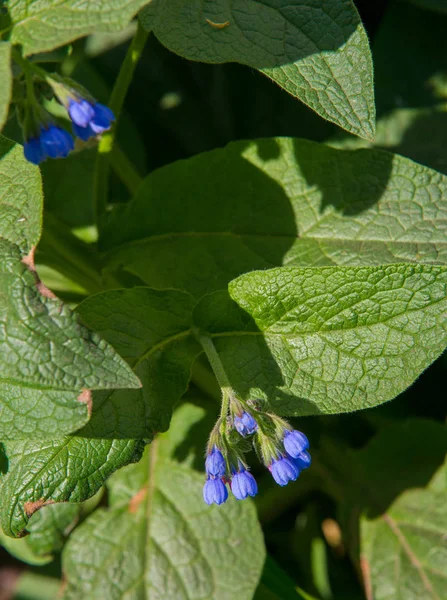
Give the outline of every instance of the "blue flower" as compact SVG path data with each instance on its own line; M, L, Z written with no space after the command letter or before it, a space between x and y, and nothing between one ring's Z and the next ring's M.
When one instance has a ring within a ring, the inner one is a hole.
M225 485L221 479L216 479L212 477L208 478L204 485L203 492L203 497L205 502L209 505L214 503L219 505L223 503L227 500L228 496L228 491Z
M299 431L295 430L292 431L286 430L283 441L285 449L289 455L293 458L297 458L301 453L309 448L309 442L305 434Z
M27 160L33 164L38 165L46 159L46 156L41 145L40 139L39 137L35 137L29 139L25 141L24 146L24 155Z
M40 140L43 151L49 158L65 158L74 148L74 144L72 136L65 130L55 125L51 124L48 128L42 127L41 130Z
M92 103L84 99L70 100L68 108L69 115L73 122L73 131L76 136L85 141L110 129L112 123L115 119L113 112L106 106L100 103Z
M73 122L80 127L83 128L87 127L95 115L94 109L91 103L84 99L75 100L70 98L67 109L70 117Z
M211 475L217 477L223 477L226 472L226 463L224 458L220 450L215 446L212 450L208 455L205 462L206 471L207 475Z
M51 123L48 127L41 126L39 136L27 139L24 144L24 154L26 159L34 164L39 164L44 161L47 157L54 158L65 158L74 148L74 144L72 136L65 130Z
M281 486L287 485L289 481L294 481L298 478L300 470L293 460L292 458L282 457L278 460L273 460L269 468L276 483L277 483Z
M248 472L243 468L238 472L234 473L232 478L231 485L231 489L234 495L238 500L242 500L249 496L253 497L257 494L258 490L257 484L255 478Z
M258 426L256 421L253 416L248 413L244 411L241 416L234 416L234 426L240 435L244 436L251 434L257 431Z
M300 471L309 468L311 464L311 456L308 451L303 451L295 458L294 459L295 464L296 464Z

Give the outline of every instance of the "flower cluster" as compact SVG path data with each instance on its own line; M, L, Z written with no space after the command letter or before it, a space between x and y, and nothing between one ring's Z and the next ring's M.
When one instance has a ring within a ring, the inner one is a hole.
M24 147L24 154L26 159L35 164L39 164L48 158L65 158L74 148L74 141L72 135L65 129L55 123L47 112L32 99L28 99L24 129L25 142ZM49 76L47 80L59 102L65 107L72 123L72 130L74 135L84 141L101 134L110 129L115 117L112 111L106 106L97 102L78 86L72 87L53 76Z
M239 500L255 496L259 490L256 481L242 457L246 447L242 450L238 441L234 436L234 430L243 438L250 436L256 451L278 485L282 486L297 479L301 471L309 467L312 460L308 451L309 442L304 433L293 429L282 419L274 414L257 410L254 414L248 406L242 406L241 401L231 397L229 418L225 421L220 418L211 434L205 462L206 480L203 490L203 496L206 503L210 505L214 503L220 505L228 499L228 485L233 495Z

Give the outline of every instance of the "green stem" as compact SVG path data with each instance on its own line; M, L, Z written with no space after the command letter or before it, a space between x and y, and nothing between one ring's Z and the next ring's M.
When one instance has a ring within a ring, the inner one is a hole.
M221 361L213 342L209 337L203 335L197 334L197 337L203 348L222 392L221 418L224 420L227 416L229 411L230 401L235 395L234 391L231 386Z
M127 156L121 149L117 143L115 143L111 150L110 157L111 166L122 182L127 188L130 194L134 197L143 180L133 164L128 158Z
M148 36L148 34L139 23L137 30L122 64L109 101L109 106L115 115L116 121L111 130L103 135L98 147L98 154L96 164L94 186L94 208L96 223L99 225L101 219L107 208L110 165L111 154L115 139L116 132L123 104L137 64L140 58Z

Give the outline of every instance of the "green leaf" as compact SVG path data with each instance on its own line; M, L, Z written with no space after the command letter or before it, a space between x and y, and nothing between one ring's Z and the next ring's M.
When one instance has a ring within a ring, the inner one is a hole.
M5 535L0 530L0 542L8 552L23 562L33 565L40 565L47 564L54 559L54 553L61 551L66 537L78 522L82 509L82 504L59 504L61 505L45 506L32 517L29 524L29 535L20 539L14 539Z
M12 76L10 64L11 56L11 45L7 42L0 41L0 79L1 83L0 92L0 132L3 127L7 119L12 90ZM0 147L0 153L1 151L1 145Z
M85 427L75 435L49 440L11 441L4 444L9 460L9 471L0 480L0 489L2 501L0 508L0 515L2 527L5 534L12 537L19 537L26 534L26 527L31 516L45 505L54 502L80 502L93 496L115 470L140 458L144 447L142 440L115 438L109 428L120 407L109 401L108 406L109 410L95 413ZM109 422L105 421L109 416Z
M24 159L22 146L16 144L0 135L0 237L10 241L18 246L23 253L28 253L37 243L40 237L42 222L42 209L43 205L42 188L39 169Z
M0 491L2 499L0 517L5 534L15 536L22 535L30 516L46 502L80 502L93 495L116 469L140 458L145 442L151 441L155 432L168 429L173 407L187 389L192 364L202 349L190 334L193 302L190 296L181 292L171 291L159 292L144 288L106 292L90 297L78 307L78 313L86 324L97 331L124 356L141 379L144 388L136 390L118 390L94 393L93 398L93 412L90 421L74 435L43 442L33 440L20 442L12 441L5 444L9 462L9 472L3 477Z
M410 600L428 599L441 600L446 599L447 559L447 549L445 534L447 529L446 486L446 466L443 462L447 451L446 429L443 424L421 420L410 420L404 423L399 423L382 431L364 448L357 452L351 452L352 464L348 469L351 492L343 495L345 508L351 512L353 499L362 514L360 524L360 553L366 590L377 600L400 597Z
M0 238L0 288L9 292L0 296L0 365L1 369L0 388L0 407L1 411L0 434L2 439L59 436L79 428L88 420L90 390L126 387L135 388L140 386L139 380L110 346L98 336L81 325L77 316L57 299L50 297L24 262L18 247Z
M129 204L116 208L101 235L102 248L108 251L109 271L128 276L130 285L143 282L151 287L184 289L198 298L214 290L226 289L228 282L244 272L283 265L315 266L332 265L378 265L398 262L447 263L446 229L447 205L445 192L447 180L444 176L401 157L377 150L342 151L308 141L282 138L233 143L226 147L166 166L152 173Z
M88 298L77 309L83 321L116 348L134 370L143 384L143 388L134 394L131 401L127 391L114 391L115 401L129 406L127 411L116 416L115 434L120 437L145 438L168 428L174 406L185 392L189 382L192 365L195 359L202 351L191 330L194 301L188 294L172 290L158 291L147 288L134 288L105 292ZM101 410L107 411L109 399L105 397ZM135 416L129 421L130 413Z
M355 134L368 138L374 137L375 117L372 63L367 37L354 5L349 0L326 0L323 8L318 0L298 0L288 5L278 0L247 0L232 8L225 0L190 1L186 3L181 0L153 0L141 13L140 18L144 27L152 31L167 48L188 59L211 63L238 62L261 71L288 92L301 100L324 118Z
M232 387L243 397L265 398L277 413L289 415L304 415L345 412L375 406L393 398L407 388L443 351L447 345L446 300L447 267L397 264L380 267L280 268L249 273L230 283L229 292L242 311L222 292L207 296L196 308L196 324L212 338Z
M64 599L108 597L112 600L126 596L184 600L194 597L228 600L234 598L236 589L238 600L251 600L260 576L265 556L262 535L253 504L249 501L239 502L232 498L222 507L209 507L203 502L202 491L204 477L185 467L164 459L158 460L156 453L157 442L150 447L150 453L137 465L125 468L110 479L110 508L98 510L72 534L63 554L63 566L67 579Z
M99 6L97 0L86 0L81 3L77 0L68 0L56 4L50 0L42 0L38 2L31 0L12 0L8 6L13 25L11 40L14 44L21 44L25 55L34 54L51 50L78 38L97 31L117 31L125 27L142 6L146 5L149 0L129 0L124 3L117 0L104 0Z
M364 519L361 524L362 550L370 578L370 586L376 600L401 597L411 600L418 600L422 598L437 600L445 600L447 596L447 547L445 537L447 525L446 491L436 492L427 489L409 491L401 495L385 514L375 520Z
M140 386L139 381L125 363L107 343L81 325L77 317L42 285L36 274L33 259L34 248L40 237L42 210L42 194L39 170L24 159L22 147L0 137L0 289L8 291L0 295L0 415L0 435L3 439L60 436L75 430L85 424L89 417L90 390Z

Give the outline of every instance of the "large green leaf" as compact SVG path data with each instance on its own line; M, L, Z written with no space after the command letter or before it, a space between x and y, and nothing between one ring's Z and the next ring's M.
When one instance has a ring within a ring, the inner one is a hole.
M440 355L447 345L446 299L447 267L397 264L381 267L347 267L307 268L285 267L249 273L229 283L230 296L243 310L230 301L223 291L204 298L196 309L196 322L202 331L207 331L214 343L231 385L242 397L263 398L279 413L290 415L306 415L322 413L339 413L371 407L391 399L403 391Z
M112 600L125 597L186 600L191 598L230 599L251 600L260 577L265 555L261 530L251 501L238 502L233 497L222 507L208 507L202 499L203 477L187 467L157 456L157 446L161 440L150 445L150 451L138 465L128 467L113 476L109 482L110 508L98 510L72 534L63 554L63 565L67 580L64 599L108 597Z
M64 0L55 2L51 0L12 0L7 4L13 25L11 40L14 44L21 44L26 55L47 51L67 43L75 39L89 34L95 31L117 31L124 28L141 7L147 4L149 0L128 0L124 3L119 0L103 0L100 4L95 0L86 0L82 2L78 0Z
M277 0L243 0L233 6L225 0L188 1L180 0L153 0L140 15L143 25L154 33L165 46L187 59L212 63L238 62L258 69L287 91L307 104L323 117L351 132L367 138L373 138L375 113L373 91L372 63L367 37L355 7L349 0L326 0L323 7L320 0L297 0L287 3Z
M233 143L224 148L164 167L148 177L133 200L127 205L116 209L102 234L101 245L109 253L110 269L129 276L130 281L143 282L151 287L185 289L199 298L208 292L226 288L230 280L245 272L282 265L314 266L327 265L377 265L399 262L446 263L447 178L412 161L377 150L342 151L308 141L285 138Z
M362 552L367 563L374 600L384 600L401 597L407 600L418 600L425 598L432 600L445 600L447 596L447 545L446 540L447 522L446 489L439 491L428 489L407 491L399 497L385 514L374 520L363 519L361 526ZM441 474L445 479L445 468Z
M11 47L9 43L0 41L0 79L1 83L0 90L0 131L2 129L8 115L9 106L12 92L12 77L10 64L11 54Z
M185 392L190 378L191 365L202 349L190 334L193 302L189 294L173 291L159 292L144 288L117 290L92 296L79 306L78 311L84 322L97 331L125 357L140 377L143 387L137 390L117 390L93 394L93 414L86 426L74 435L49 441L11 441L5 445L9 461L9 472L3 477L1 489L1 523L6 535L21 535L31 514L46 502L82 501L93 495L115 470L139 458L145 442L150 441L155 433L168 428L173 406Z
M0 290L0 379L0 435L3 439L60 436L80 428L89 418L90 389L133 388L139 387L139 381L125 363L107 343L81 325L77 316L51 295L38 279L33 262L33 249L40 236L42 205L42 196L39 170L24 159L22 148L0 137Z
M377 600L404 598L408 600L442 600L446 599L447 559L447 547L445 535L447 529L446 490L446 468L444 463L447 450L446 428L444 424L420 419L411 419L383 429L363 448L357 451L326 447L326 466L338 485L342 485L339 510L345 533L344 537L351 547L354 556L360 563L368 596Z

